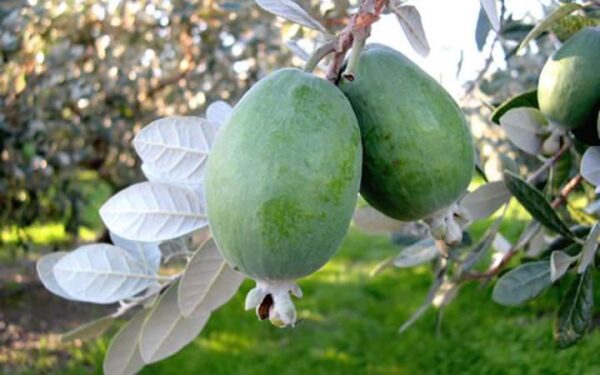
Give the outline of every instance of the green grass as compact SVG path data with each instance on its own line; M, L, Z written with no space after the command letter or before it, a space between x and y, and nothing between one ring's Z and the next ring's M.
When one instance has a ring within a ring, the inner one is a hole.
M173 357L145 368L143 374L353 374L600 374L600 335L591 333L577 346L559 352L552 343L552 317L560 296L560 288L551 289L535 302L522 307L510 308L497 305L490 299L491 287L482 287L474 283L463 288L457 298L445 310L439 336L435 331L436 311L432 309L404 334L398 334L397 329L423 301L431 280L431 275L427 267L400 270L390 269L372 278L368 276L370 270L383 259L399 251L384 236L368 236L352 228L342 247L332 261L320 271L300 282L305 297L296 301L300 321L294 329L278 329L256 319L254 312L243 312L243 297L253 284L245 281L242 289L232 301L214 313L201 335L190 345ZM71 361L68 373L76 374L93 369L100 374L102 357L108 342L107 338L73 350L76 359ZM523 224L517 211L515 220L506 225L506 234L513 238Z

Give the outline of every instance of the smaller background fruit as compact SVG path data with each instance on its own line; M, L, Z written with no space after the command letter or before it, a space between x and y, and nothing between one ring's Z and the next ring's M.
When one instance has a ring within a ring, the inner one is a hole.
M596 128L597 113L600 109L600 28L584 28L569 39L548 59L541 72L538 85L538 98L541 111L552 124L571 129L583 127ZM577 133L580 138L588 133L588 129Z

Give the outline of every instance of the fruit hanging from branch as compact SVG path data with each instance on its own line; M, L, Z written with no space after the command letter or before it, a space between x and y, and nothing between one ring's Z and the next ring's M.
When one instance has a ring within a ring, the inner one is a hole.
M225 259L234 267L257 282L257 287L247 295L246 309L256 307L260 319L269 318L276 326L294 325L296 313L289 294L302 295L294 280L312 273L325 264L335 252L346 232L357 200L361 170L361 145L358 124L349 102L335 85L312 74L289 68L276 71L260 81L237 104L230 118L218 136L208 162L206 193L209 222L215 239Z
M388 216L405 221L425 219L432 228L433 234L451 244L459 243L463 232L454 218L462 213L455 203L466 190L474 170L474 147L470 132L462 113L453 99L438 83L402 54L388 47L380 45L369 45L362 52L354 82L343 79L339 85L352 104L359 122L364 149L363 172L361 187L361 194L372 206Z

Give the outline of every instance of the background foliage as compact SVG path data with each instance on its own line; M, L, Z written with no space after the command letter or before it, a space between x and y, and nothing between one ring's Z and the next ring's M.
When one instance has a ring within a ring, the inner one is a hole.
M114 192L140 178L140 172L131 145L132 137L141 126L158 117L175 114L182 115L202 113L207 103L220 99L233 102L259 77L276 66L285 65L291 57L283 48L275 22L255 7L238 6L237 12L230 12L216 1L70 1L3 1L0 5L0 119L1 144L0 185L0 225L6 229L55 220L65 223L68 232L77 237L79 226L95 224L81 214L91 196L81 189L82 172L91 171ZM25 232L14 230L21 237Z

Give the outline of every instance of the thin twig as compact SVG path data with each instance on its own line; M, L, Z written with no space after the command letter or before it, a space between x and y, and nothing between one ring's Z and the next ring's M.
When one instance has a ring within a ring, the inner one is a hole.
M503 257L498 264L483 273L471 273L463 275L462 279L482 279L487 280L493 277L499 273L510 261L518 252L523 245L529 241L520 241L511 247L511 248ZM568 195L582 182L582 176L578 174L565 184L560 193L552 202L551 206L555 209L567 202Z
M571 147L572 143L568 137L565 137L564 143L561 149L555 154L551 157L545 160L543 164L536 170L527 178L527 182L533 183L548 169L555 165L558 161Z
M582 182L582 175L578 174L570 180L561 190L560 194L555 198L551 204L552 207L556 209L563 204L567 202L568 195Z
M307 72L312 72L323 58L324 58L329 54L335 51L335 47L336 45L337 39L334 39L322 45L317 48L311 55L308 60L305 64L304 69Z

